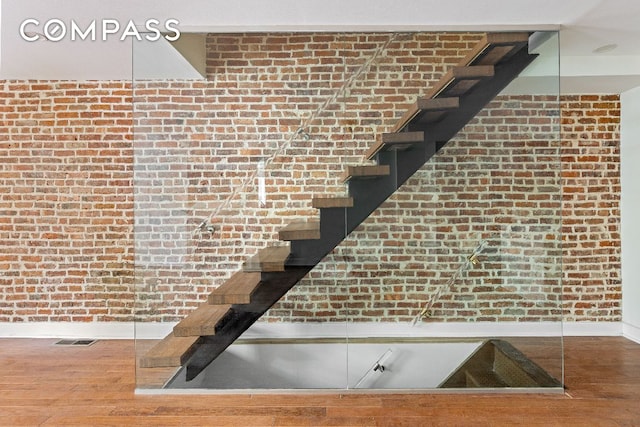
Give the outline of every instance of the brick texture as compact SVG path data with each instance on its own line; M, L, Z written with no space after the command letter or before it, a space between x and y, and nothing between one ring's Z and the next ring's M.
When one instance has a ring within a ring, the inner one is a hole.
M621 312L620 191L620 99L618 95L583 95L564 97L562 105L563 112L562 119L563 141L562 155L563 199L563 238L564 306L567 319L574 320L590 319L594 320L605 319L621 320Z
M0 321L107 321L132 319L133 281L133 238L131 224L133 203L132 174L131 84L119 82L38 82L3 81L0 99L0 218Z
M333 270L345 269L345 273L333 284L318 274L319 285L312 279L290 294L283 306L299 314L298 320L315 319L313 300L323 301L328 288L346 287L325 313L335 317L357 321L386 320L411 321L437 293L440 297L434 301L430 319L440 321L558 321L562 315L561 294L561 187L558 100L551 97L506 96L497 98L354 232L338 250L349 261L335 260ZM466 261L483 240L487 243L478 256L478 264L474 266ZM273 309L280 316L288 310Z
M186 314L259 248L275 241L278 228L293 219L318 215L310 206L312 196L344 193L339 177L344 165L361 163L363 153L447 67L456 63L479 37L473 34L242 34L208 36L208 81L72 82L4 82L0 103L2 167L0 171L0 281L0 321L131 320L176 321ZM620 321L619 150L619 99L613 96L570 96L562 99L562 117L556 100L547 97L507 96L496 99L268 314L264 321L411 320L437 291L442 293L431 308L434 321L499 320L556 320L563 314L570 320ZM486 240L477 265L456 273L476 246ZM562 145L557 138L562 125Z

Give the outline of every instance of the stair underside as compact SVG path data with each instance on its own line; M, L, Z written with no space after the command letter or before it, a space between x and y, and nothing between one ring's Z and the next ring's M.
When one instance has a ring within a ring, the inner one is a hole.
M440 121L446 114L459 108L459 97L453 97L451 98L443 97L434 99L428 98L421 98L407 110L407 111L398 121L396 125L392 129L394 133L398 133L409 123L415 121L420 121L424 126Z
M461 96L467 93L477 84L481 81L493 77L494 73L494 67L490 65L475 65L471 66L456 67L447 72L438 82L434 87L427 92L425 98L448 97L456 97Z
M458 108L459 97L463 96L469 92L479 83L484 80L490 79L494 74L494 66L466 66L464 67L457 67L449 71L445 75L432 89L428 91L425 97L416 103L413 107L408 110L394 127L392 131L397 132L401 130L410 122L418 116L424 124L432 123L440 120L447 112Z
M381 138L365 155L367 159L372 159L381 151L400 151L405 150L417 144L425 142L425 134L421 130L416 132L410 132L388 133L383 134Z
M209 295L208 303L201 306L176 326L173 332L149 351L140 361L141 367L179 366L187 363L187 378L193 378L309 271L314 266L307 264L296 266L294 248L309 247L316 263L345 237L345 229L352 230L356 224L343 223L345 218L366 217L395 190L387 191L388 179L392 172L390 164L382 164L387 152L407 153L403 161L411 167L411 171L393 170L393 177L398 186L434 153L435 142L447 141L533 59L525 50L530 33L499 33L486 35L465 57L458 65L450 70L398 120L391 133L382 135L381 140L365 154L368 159L377 158L379 164L371 165L348 166L343 177L352 192L364 188L368 198L377 199L373 202L353 196L313 197L312 206L320 210L320 220L295 221L279 231L279 240L291 242L291 246L272 246L262 249L245 263L242 270ZM338 228L335 241L323 247L324 235L330 224ZM485 88L496 77L501 87ZM365 206L366 216L357 211L361 203ZM505 65L515 57L514 65Z
M522 33L490 33L485 35L466 56L460 63L462 65L494 65L506 59L518 50L528 43L530 34L527 31Z
M507 341L492 339L486 341L453 372L440 384L439 388L502 388L506 387L519 388L544 387L560 387L561 383L550 375L543 369Z

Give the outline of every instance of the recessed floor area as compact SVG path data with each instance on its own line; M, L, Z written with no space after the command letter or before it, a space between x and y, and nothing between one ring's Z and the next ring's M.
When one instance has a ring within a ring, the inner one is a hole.
M565 341L565 394L353 394L331 393L273 395L246 394L226 395L135 395L134 340L99 341L90 347L53 346L53 339L0 339L0 416L4 425L18 426L121 425L151 426L228 425L264 426L281 425L349 425L353 426L444 425L637 425L640 421L640 345L620 337L567 337Z
M365 339L300 339L240 340L231 346L191 381L187 381L187 369L183 366L164 387L169 393L176 389L196 392L204 390L227 392L236 390L241 392L282 390L288 392L292 390L332 390L336 392L351 390L434 390L440 388L499 388L517 390L533 388L562 391L560 380L555 379L506 340L406 338ZM557 354L551 369L561 380L561 338L534 338L511 338L525 347L533 356L544 354L549 365L551 353Z
M242 342L232 345L192 381L186 381L186 369L181 369L166 388L171 389L207 389L236 390L250 389L335 389L424 389L435 388L481 345L482 341L398 342L390 338L374 342L347 342L343 340L284 340L276 340L262 343Z

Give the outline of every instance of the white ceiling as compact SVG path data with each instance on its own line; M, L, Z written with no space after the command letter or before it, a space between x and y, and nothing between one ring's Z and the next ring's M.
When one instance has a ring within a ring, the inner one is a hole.
M26 42L20 38L18 30L21 22L28 18L36 18L43 22L53 18L82 23L109 18L125 22L131 19L139 25L149 18L162 20L177 18L181 32L295 31L444 30L561 30L561 70L565 92L580 90L585 84L590 91L623 91L640 84L640 1L634 0L325 0L103 0L0 0L0 77L7 79L128 79L132 77L132 56L138 59L136 73L164 69L159 75L194 75L179 58L164 47L156 45L138 46L134 56L131 41L96 41ZM597 54L593 50L606 45L617 45L613 51Z

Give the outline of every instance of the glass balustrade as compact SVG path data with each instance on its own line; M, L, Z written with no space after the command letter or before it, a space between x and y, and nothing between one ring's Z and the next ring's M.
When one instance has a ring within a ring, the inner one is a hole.
M250 391L255 390L383 390L489 389L561 391L563 386L560 125L558 34L534 33L521 53L510 55L503 38L496 36L492 47L470 54L483 39L482 33L254 33L250 34L209 34L206 38L206 76L201 79L159 78L135 71L144 54L134 55L134 128L136 381L138 390ZM524 70L511 82L508 61L517 62ZM451 72L462 60L472 64Z

